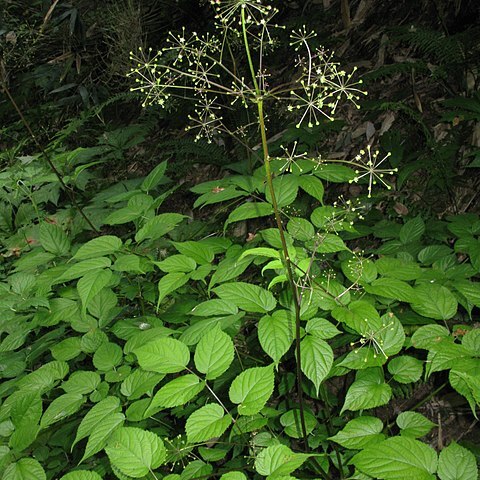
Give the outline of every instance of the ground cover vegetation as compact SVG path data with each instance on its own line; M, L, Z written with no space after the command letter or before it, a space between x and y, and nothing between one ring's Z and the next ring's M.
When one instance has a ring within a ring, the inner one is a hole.
M5 4L0 32L2 100L0 199L0 476L1 480L198 479L406 479L474 480L478 478L480 381L480 224L478 191L480 98L477 93L480 37L478 5L473 1L400 2L310 1L286 4L255 1L125 1L101 4L11 0Z

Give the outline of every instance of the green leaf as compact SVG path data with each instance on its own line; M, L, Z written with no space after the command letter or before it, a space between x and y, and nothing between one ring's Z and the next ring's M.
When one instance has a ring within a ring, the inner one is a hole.
M229 390L229 397L232 402L238 405L238 413L241 415L253 415L257 413L263 408L273 392L274 384L274 378L273 365L265 367L258 367L247 369L237 376L233 381Z
M79 280L77 284L77 290L82 303L82 311L85 315L88 306L93 297L99 293L102 289L108 285L113 275L112 271L108 269L109 270L101 270L91 271L81 278Z
M389 372L397 382L406 384L409 383L413 383L419 380L423 372L423 362L414 357L408 356L399 356L392 359L388 364L388 370Z
M195 352L194 359L195 365L198 371L206 375L206 380L214 380L226 372L233 360L234 356L234 346L230 336L223 332L218 324L214 328L205 334L198 343Z
M110 235L106 235L93 239L81 246L74 256L73 258L77 260L81 260L91 258L95 258L114 253L120 249L122 245L121 239L115 236Z
M319 240L319 244L317 250L318 253L332 253L344 250L349 250L342 239L338 235L328 234L322 234Z
M191 258L197 263L201 265L207 264L211 264L213 260L215 255L215 251L208 243L200 241L187 241L183 242L171 242L175 248L179 253Z
M45 222L40 225L39 233L40 235L40 243L45 250L59 256L67 255L70 251L71 245L70 241L64 231L57 225Z
M383 429L383 423L379 418L371 416L362 416L349 421L344 428L335 435L329 438L345 448L352 450L360 450L384 440L385 436L381 433Z
M415 290L406 282L393 278L379 278L373 281L372 281L370 285L364 285L364 290L371 294L377 295L391 299L409 303L415 302L416 300Z
M232 423L232 418L230 415L224 416L224 410L219 404L208 404L193 412L187 420L186 427L187 439L189 443L198 443L207 441L221 436Z
M276 250L271 248L263 247L256 247L258 248L253 248L245 250L240 257L240 259L241 259L249 255L260 256L268 257L269 258L280 259L280 253Z
M392 394L391 387L384 382L383 371L379 368L367 368L369 369L357 371L356 379L349 388L346 395L344 404L342 408L341 413L347 410L355 411L372 408L387 404L390 399Z
M375 264L379 274L386 277L395 278L399 280L408 281L415 280L421 277L422 271L418 264L410 261L405 261L405 260L388 256L384 256L377 260Z
M26 390L27 391L20 391L15 397L14 403L12 404L10 414L11 420L16 429L36 425L42 416L42 401L39 392Z
M53 400L43 414L40 425L43 429L77 412L81 407L85 401L83 394L71 393L66 394L62 395Z
M302 438L303 434L301 426L300 413L300 409L296 409L285 412L280 418L280 422L284 429L285 433L289 436L293 438ZM314 429L317 424L317 421L314 415L307 411L304 411L304 415L306 431L308 436Z
M166 170L167 164L166 160L157 165L145 178L140 186L141 190L148 193L162 182L165 177L164 176Z
M317 395L321 384L329 373L333 364L333 352L330 346L323 340L317 337L308 334L301 342L301 364L302 370L306 377L312 381L315 387Z
M341 268L346 277L353 283L363 285L371 282L375 280L377 276L377 268L374 262L368 259L356 255L352 255L341 263Z
M332 338L343 332L338 329L330 322L323 318L312 318L307 321L305 329L306 333L323 340Z
M93 364L95 368L101 371L107 371L111 370L122 362L123 356L123 350L119 345L109 342L102 344L95 352L93 359Z
M72 445L72 449L82 439L90 435L97 425L98 424L102 424L104 420L119 409L120 405L120 400L116 397L109 396L102 400L91 408L87 414L83 418L78 428L75 439Z
M451 338L450 333L444 326L438 325L425 325L418 328L412 336L411 341L413 346L418 349L429 349L441 342L445 339Z
M266 315L259 320L258 327L258 338L263 350L273 359L276 364L280 361L281 357L288 351L293 342L294 337L295 321L290 312L285 310L277 310L271 315Z
M158 283L158 288L159 296L157 302L157 309L165 297L187 283L190 277L186 274L181 272L175 272L173 273L169 273L162 277Z
M81 470L77 470L79 471L75 471L68 473L60 478L60 480L102 480L102 478L98 473L89 471Z
M88 259L74 264L63 273L58 280L58 282L62 282L71 280L82 277L91 271L95 271L107 268L111 266L111 260L107 257L97 257L99 258Z
M111 213L104 219L104 223L108 225L118 225L128 223L141 217L143 213L143 208L135 208L130 206L126 206L126 207L115 210Z
M420 240L422 236L425 232L425 224L422 218L419 216L406 222L402 227L400 231L400 241L405 244L416 242Z
M168 373L176 373L185 369L190 360L190 352L187 346L180 341L169 337L160 337L134 350L134 352L138 359L140 365L144 370L167 374Z
M230 302L218 299L214 299L212 300L208 300L197 305L191 310L190 315L207 317L219 315L234 315L238 313L238 308L230 303Z
M354 179L356 176L355 172L352 169L342 165L326 164L320 164L313 172L314 175L322 179L335 183L342 183L347 182Z
M164 378L164 375L153 372L148 372L141 369L134 369L121 384L120 391L124 396L129 397L129 401L135 400L143 396L144 394L151 393L156 385Z
M153 398L149 406L145 412L145 415L148 416L157 411L164 408L171 408L183 405L197 396L204 388L205 384L197 375L191 374L187 374L172 380L160 388Z
M136 254L118 255L112 269L115 271L121 272L138 273L143 274L147 271L151 271L152 269L149 260Z
M292 218L287 225L287 230L293 238L302 241L308 241L312 239L315 234L315 230L312 224L308 220L301 218Z
M224 226L225 230L229 224L243 220L268 216L273 214L273 209L272 205L268 203L256 202L249 202L241 205L231 212Z
M441 480L478 480L478 474L477 463L473 453L453 441L449 446L445 448L440 452L438 466L438 475Z
M250 284L243 282L236 282L234 283L226 283L214 288L213 291L222 299L232 303L241 309L250 312L255 312L266 313L269 311L274 309L276 305L276 301L273 295L268 291L256 285Z
M403 480L409 478L417 480L434 480L437 467L437 454L432 448L416 440L406 437L393 437L372 446L355 455L351 461L357 469L370 476L387 480Z
M125 475L135 478L141 478L164 463L166 456L166 452L162 439L152 432L133 427L121 427L113 433L105 450L111 463Z
M242 472L236 471L232 471L222 475L220 478L220 480L247 480L247 477Z
M279 479L286 477L288 478L289 474L298 468L307 460L308 456L307 454L294 453L287 445L273 445L262 450L258 455L255 461L255 470L261 475L268 476L270 480Z
M97 453L104 448L113 432L114 432L124 424L125 416L121 413L117 412L107 416L102 421L102 422L95 425L88 439L84 454L79 463L80 463Z
M247 196L247 193L239 190L233 185L222 187L221 188L217 183L211 190L204 193L196 200L193 207L195 208L202 207L208 205L222 202L236 198L241 197Z
M323 203L324 189L323 184L320 179L314 176L310 175L303 175L298 178L298 182L300 187L308 194L317 200Z
M91 371L83 371L79 370L72 373L67 381L62 383L61 387L66 393L73 394L78 394L82 395L91 393L97 388L101 381L101 377L97 372Z
M40 463L36 460L32 458L22 458L16 462L9 465L5 470L2 477L2 480L46 480L46 475L44 470Z
M411 306L415 312L425 317L440 320L447 320L451 318L456 314L458 306L458 302L452 293L446 287L436 284L429 283L427 284L422 284L415 288L416 301Z
M400 433L402 436L406 436L414 438L423 437L421 436L427 435L436 424L432 422L421 414L416 412L406 411L399 414L396 420L397 425L401 429Z
M139 229L135 236L136 243L139 243L147 239L155 240L163 236L167 233L171 231L187 217L183 215L175 213L165 213L156 216L148 220L143 227Z
M197 264L195 260L185 255L177 254L179 255L171 255L164 260L160 262L154 262L157 267L162 271L167 273L176 272L182 272L187 273L192 271L196 269Z
M298 193L298 178L296 175L288 174L283 174L283 175L275 177L272 182L276 200L278 207L281 208L291 204L295 201ZM268 202L272 204L272 196L268 187L265 195Z

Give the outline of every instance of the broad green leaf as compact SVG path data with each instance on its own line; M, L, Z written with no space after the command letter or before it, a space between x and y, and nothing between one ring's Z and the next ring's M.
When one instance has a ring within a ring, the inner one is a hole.
M99 293L103 288L107 286L111 279L113 274L110 269L91 271L77 281L77 290L82 303L82 312L85 313L88 306L93 297Z
M418 253L418 259L422 264L426 265L430 265L436 261L447 256L449 256L454 252L451 248L446 245L437 244L439 245L431 245L424 248Z
M111 213L104 219L104 223L108 225L119 225L131 222L141 217L143 213L143 209L126 206L126 207L115 210Z
M323 203L324 188L322 183L320 179L310 175L304 175L299 177L298 178L298 182L300 187L308 194L317 200Z
M40 243L45 250L59 256L66 255L69 253L71 246L70 241L62 228L57 225L45 222L41 223L39 231L40 235Z
M210 478L211 474L213 470L213 466L211 464L207 464L200 460L194 460L189 463L183 470L180 476L180 480L192 480L206 478Z
M162 271L167 273L176 272L182 272L187 273L193 271L197 266L196 261L190 257L180 254L175 255L171 255L166 258L160 262L154 262L157 267Z
M36 425L42 416L42 401L39 393L34 390L32 391L27 390L23 391L20 391L15 397L14 403L12 404L10 414L11 420L16 429Z
M337 235L327 233L322 235L319 240L319 244L317 250L318 253L332 253L344 250L349 250L342 239Z
M453 368L461 358L471 358L471 352L463 346L455 343L450 339L446 339L441 342L432 346L429 351L426 362L426 373L427 379L432 373Z
M73 394L78 394L82 395L91 393L97 388L101 381L101 377L97 372L93 371L86 371L78 370L71 374L68 380L62 383L61 387L66 393Z
M335 327L332 323L323 318L312 318L307 321L305 329L306 333L323 340L332 338L341 333L341 331Z
M215 285L219 284L238 277L239 275L243 273L252 262L254 260L253 257L246 257L241 260L236 256L228 257L222 260L217 267L216 271L214 272L210 281L209 288L210 289Z
M178 340L167 337L160 337L134 350L134 352L138 359L140 365L144 370L167 374L168 373L176 373L185 369L190 359L190 352L185 344Z
M296 218L294 217L288 222L287 226L287 230L293 238L302 241L308 241L312 239L315 234L315 230L312 224L308 220L301 218Z
M166 160L157 165L145 178L140 186L141 190L148 193L153 189L164 181L165 177L165 173L167 165Z
M370 283L370 285L364 285L364 290L371 294L377 295L391 299L409 303L414 303L416 300L415 290L406 282L393 278L378 278Z
M141 369L134 369L121 384L120 391L124 396L129 397L129 401L135 400L141 397L145 394L153 391L154 387L164 378L164 375L153 372L144 371Z
M145 258L138 255L132 254L128 254L126 255L118 255L114 264L112 268L115 271L121 272L138 273L143 274L148 271L151 271L152 269L150 261Z
M279 251L276 250L271 248L265 247L255 247L257 248L253 248L245 250L240 257L240 259L250 255L256 256L260 256L277 259L280 259L280 255Z
M320 164L313 172L314 175L322 179L335 183L343 183L352 180L356 177L356 173L352 169L342 165L328 164Z
M107 257L99 257L97 258L87 259L74 264L64 272L58 280L60 282L67 281L82 277L88 273L94 270L96 271L107 268L111 266L111 260Z
M470 352L472 356L480 356L480 331L479 327L469 331L463 336L462 341L462 346L466 348Z
M79 471L75 471L68 473L60 478L60 480L102 480L102 478L98 473L84 470L77 470Z
M215 255L215 251L208 243L200 241L187 241L183 242L171 242L175 248L179 253L188 257L192 259L200 265L211 264L213 260Z
M157 302L157 307L161 304L162 300L168 295L187 283L190 277L186 274L182 272L176 272L174 273L169 273L162 277L158 283L158 288L159 296Z
M357 371L356 379L349 388L346 395L344 404L342 408L342 413L347 410L355 411L372 408L387 404L391 397L392 393L391 387L384 382L383 371L379 368L367 368L369 369Z
M190 315L197 316L201 316L208 317L206 316L225 315L234 315L238 313L238 308L230 302L218 299L214 299L212 300L208 300L199 304L194 307L190 313Z
M452 441L449 446L445 448L440 452L438 466L438 475L441 480L478 480L478 471L475 456L472 452Z
M272 205L268 203L256 202L249 202L241 205L231 212L224 226L225 230L229 224L240 221L255 218L272 215L273 213L273 209Z
M97 453L104 448L113 432L122 426L125 420L125 416L121 413L118 412L105 416L102 422L94 425L92 431L89 436L83 457L82 458L79 463L80 463Z
M398 383L413 383L419 380L423 372L423 362L414 357L404 355L393 358L388 364L388 371Z
M16 462L9 465L5 470L2 477L2 480L46 480L46 475L44 470L40 463L36 460L32 458L22 458Z
M318 394L320 386L323 381L328 375L333 364L333 352L330 346L323 340L312 335L308 335L301 341L301 368L306 377L312 381Z
M236 198L245 196L248 194L246 192L238 190L235 186L232 185L224 187L219 186L218 183L212 189L204 193L196 200L194 204L194 208L201 207L208 205L222 202Z
M93 364L95 368L101 371L106 371L111 370L122 362L123 354L122 348L118 345L114 343L108 342L102 344L95 352L93 359Z
M58 397L52 401L44 413L41 420L40 425L43 429L77 412L86 400L82 394L72 393L68 393Z
M291 204L295 201L298 193L298 177L295 175L287 174L283 174L283 175L275 177L272 182L276 201L279 208L281 208ZM266 198L269 203L273 203L272 200L272 196L268 187L265 193Z
M217 404L208 404L193 412L187 420L185 430L186 428L187 439L189 443L196 443L205 442L214 438L219 437L225 432L232 422L232 417L229 415L225 416L223 408Z
M283 355L288 351L293 342L294 337L295 321L290 312L285 310L277 310L271 315L266 315L262 317L258 324L258 335L259 341L264 351L273 359L275 363L278 363Z
M422 236L425 232L425 224L422 218L419 216L406 222L402 227L400 231L400 241L404 244L416 242L420 240Z
M335 435L329 438L345 448L352 450L360 450L384 440L385 436L381 433L383 429L383 423L379 418L371 416L362 416L349 421L344 428Z
M164 463L166 456L166 452L162 439L152 432L143 430L135 427L121 427L113 433L105 450L111 463L125 475L135 478L141 478Z
M73 258L77 260L82 260L84 259L101 257L107 255L117 252L121 248L122 244L121 239L115 236L111 235L107 235L93 239L82 245L76 253Z
M352 255L341 263L342 270L345 275L352 283L357 284L364 285L365 283L369 283L375 280L377 276L377 268L374 262L366 258Z
M307 454L294 453L287 445L273 445L262 450L258 455L255 461L255 470L261 475L269 477L270 480L279 479L286 477L288 478L289 474L298 468L307 460L308 456Z
M213 291L222 299L232 303L241 309L250 312L255 312L266 313L269 311L274 309L276 305L276 301L273 295L268 291L256 285L243 282L237 282L233 283L226 283L214 288Z
M146 239L156 240L175 228L186 216L181 214L173 213L165 213L156 216L148 220L143 227L139 229L135 236L135 240L138 244Z
M247 480L247 478L244 473L237 471L232 471L222 475L220 478L220 480Z
M75 439L72 445L72 449L82 439L90 435L95 428L97 424L102 424L104 420L119 409L120 405L120 400L116 397L109 396L102 400L91 408L87 414L83 418L78 428Z
M147 416L161 409L175 407L183 405L197 396L205 387L205 383L197 376L193 374L187 374L172 380L160 388L153 398L145 413Z
M218 324L214 328L205 334L198 343L195 352L194 359L195 365L198 371L206 375L206 380L214 380L226 372L233 360L234 356L234 345L229 335L223 332Z
M422 284L415 288L416 301L411 306L414 311L419 314L428 318L439 320L447 320L453 317L457 311L458 303L455 297L446 287L436 284L429 283L427 284Z
M285 433L289 436L293 438L302 438L303 436L300 417L300 411L297 409L286 411L280 418L280 422L284 429ZM308 436L314 429L317 424L317 421L314 415L307 411L304 411L304 415L306 431Z
M417 280L422 275L422 271L419 265L413 262L408 262L402 259L396 258L389 256L383 256L376 261L375 264L379 274L385 277L393 278L405 281Z
M415 348L422 349L429 349L435 345L441 342L445 339L450 338L450 333L443 325L425 325L418 328L412 336L411 340L412 344Z
M238 405L238 413L241 415L253 415L257 413L263 408L273 392L274 384L274 378L273 365L265 367L257 367L248 369L244 371L235 378L232 383L229 390L229 397L232 402Z
M402 436L406 436L414 438L423 437L421 436L427 435L436 424L427 419L426 417L419 413L410 411L406 411L399 414L396 420L397 425L401 429L400 433Z
M432 448L416 440L406 437L393 437L367 448L354 456L351 461L355 466L359 470L374 478L379 478L387 480L403 480L408 478L418 480L435 480L434 474L437 469L437 454Z

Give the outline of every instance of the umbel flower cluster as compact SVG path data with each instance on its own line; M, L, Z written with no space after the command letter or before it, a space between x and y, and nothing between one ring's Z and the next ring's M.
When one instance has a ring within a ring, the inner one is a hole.
M196 139L204 138L210 143L218 134L225 133L239 139L246 130L245 125L227 127L222 112L240 106L257 109L259 104L273 103L294 115L297 128L318 126L323 119L332 120L342 102L352 102L358 109L360 96L366 94L361 88L362 81L355 78L355 68L350 72L345 72L333 58L333 54L318 46L315 41L316 33L308 30L305 26L291 33L289 45L293 51L292 66L295 70L288 81L280 80L275 84L275 78L267 68L266 62L269 51L277 44L272 31L283 28L273 22L277 9L258 0L211 0L215 13L215 33L200 34L183 29L178 33L169 32L165 47L158 52L139 50L130 54L134 66L129 74L136 82L131 91L141 91L144 95L143 106L157 104L167 108L176 98L193 101L195 113L189 116L190 124L186 129L196 131ZM372 165L365 165L365 174L358 175L358 179L369 175L369 192L374 181L378 176L372 173Z

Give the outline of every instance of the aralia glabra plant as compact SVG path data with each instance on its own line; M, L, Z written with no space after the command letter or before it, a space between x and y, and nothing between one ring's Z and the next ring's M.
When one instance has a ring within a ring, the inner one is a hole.
M266 65L269 49L276 43L271 31L281 27L273 22L277 9L258 0L212 0L218 34L200 34L182 29L180 33L169 33L165 47L155 54L150 48L146 53L141 47L136 53L131 52L131 58L135 65L129 74L137 84L130 90L144 93L143 107L154 103L166 108L177 99L193 101L195 114L189 116L190 124L186 129L196 132L196 140L203 138L212 143L217 135L228 134L246 145L240 134L245 132L245 126L227 127L221 111L239 106L252 111L255 118L254 124L260 136L267 187L283 251L282 261L291 293L295 315L296 361L301 431L307 447L307 431L302 396L301 375L301 329L300 324L302 297L310 280L309 272L298 268L291 260L282 218L282 210L278 205L271 160L278 160L283 164L278 173L290 170L301 160L311 161L316 169L326 163L320 157L310 158L304 153L295 154L296 142L290 152L285 148L285 157L271 157L267 138L266 111L269 107L283 105L287 112L296 116L296 128L318 126L323 121L332 121L343 101L351 102L359 109L358 101L366 92L361 89L362 81L355 78L356 67L348 74L333 58L333 54L320 47L312 46L317 33L303 27L291 33L289 45L294 51L296 62L290 80L275 85ZM372 187L378 181L390 188L383 178L387 174L392 174L395 170L379 167L389 156L377 161L378 152L372 152L369 144L367 148L368 159L363 163L364 150L353 160L335 160L351 164L356 169L353 181L368 178L368 196L371 197ZM302 278L296 279L298 272Z

